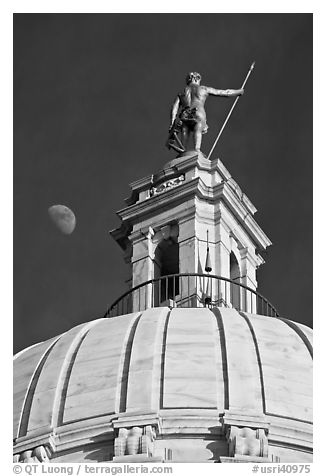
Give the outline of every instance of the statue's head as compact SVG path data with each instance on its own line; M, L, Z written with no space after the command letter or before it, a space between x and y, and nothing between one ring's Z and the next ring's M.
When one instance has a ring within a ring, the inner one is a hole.
M201 75L197 72L189 72L186 77L186 84L190 84L191 82L195 82L199 84L201 80Z

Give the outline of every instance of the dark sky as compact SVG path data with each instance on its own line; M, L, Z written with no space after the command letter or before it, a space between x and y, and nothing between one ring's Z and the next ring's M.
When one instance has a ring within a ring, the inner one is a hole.
M114 212L124 207L124 200L129 194L129 183L158 171L174 154L165 149L171 101L183 86L186 73L195 70L202 74L203 84L219 88L239 88L252 61L256 59L256 67L221 139L215 152L257 208L256 219L273 243L266 253L266 262L258 272L259 291L275 305L283 316L312 326L312 14L15 14L14 19L14 351L63 332L75 325L102 316L108 305L126 289L124 283L128 273L121 251L107 232L120 224ZM207 103L209 133L204 137L202 151L208 153L232 103L230 99L210 98ZM50 222L47 212L49 206L58 203L69 206L77 216L77 228L71 236L62 235Z

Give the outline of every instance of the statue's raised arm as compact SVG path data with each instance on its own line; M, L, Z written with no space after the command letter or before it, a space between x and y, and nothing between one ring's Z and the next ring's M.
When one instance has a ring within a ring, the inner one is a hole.
M209 95L219 96L226 97L234 97L239 96L244 94L244 89L231 89L223 90L217 89L210 87L206 87Z
M206 133L208 129L206 118L206 114L204 106L208 95L231 97L242 95L244 91L243 89L233 89L221 90L201 85L201 75L196 72L190 72L186 78L186 85L183 91L179 93L174 102L171 109L170 125L169 130L169 137L166 145L180 153L190 150L194 150L199 151L201 146L202 135Z

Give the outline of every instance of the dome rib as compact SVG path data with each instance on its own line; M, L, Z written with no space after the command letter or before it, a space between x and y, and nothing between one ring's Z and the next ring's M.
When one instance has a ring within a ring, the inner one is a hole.
M302 340L307 348L311 356L312 359L313 357L313 348L308 337L298 324L285 318L278 317L276 318L284 322L295 331Z
M83 342L91 329L99 323L99 319L84 325L75 336L71 342L62 363L54 398L51 425L53 429L63 424L64 417L65 405L69 382L73 367L75 363L78 353Z
M56 337L40 344L29 348L28 352L20 353L14 361L14 417L13 421L14 425L14 439L25 435L27 431L27 427L36 386L42 369L47 358L52 348L60 337L61 336L56 336Z
M137 327L142 316L142 313L137 313L132 321L124 340L123 346L123 350L121 354L121 359L119 367L118 376L120 376L118 385L117 386L117 396L116 405L119 409L117 413L121 413L126 411L127 403L128 389L129 375L129 371L131 359L132 348Z
M224 393L223 391L224 399L224 405L222 405L222 408L229 409L229 389L228 368L228 364L226 348L226 340L224 326L222 316L220 310L217 308L213 308L212 311L215 316L217 323L217 329L219 333L219 342L221 353L222 370Z
M247 414L260 415L264 414L264 395L260 367L260 360L256 345L256 336L247 319L240 313L234 309L230 308L220 308L219 311L224 325L228 366L228 374L227 374L229 389L229 405L228 409L231 411L241 411L245 407Z
M242 312L239 312L239 315L243 317L245 320L249 328L253 341L255 349L259 373L260 385L261 389L262 409L263 413L266 414L266 400L264 383L264 379L262 367L262 363L260 354L258 344L257 338L253 327L250 320L246 314Z
M162 342L161 357L161 363L159 373L159 381L160 379L159 386L159 408L162 409L164 408L164 386L165 364L165 359L166 349L167 335L169 322L171 315L171 310L169 310L166 317L163 330Z
M311 412L312 404L311 388L312 360L308 349L302 338L293 327L288 325L283 319L267 319L264 316L245 314L252 327L256 337L257 349L259 353L262 373L262 381L264 388L265 402L266 406L265 411L266 415L276 416L282 418L305 422L312 422L312 416Z
M53 428L57 426L58 422L58 412L59 404L58 400L62 401L64 394L64 382L66 381L65 372L65 362L69 361L71 355L79 345L82 338L89 328L97 322L92 320L90 323L80 325L59 336L50 351L46 359L36 382L34 394L29 414L27 429L27 434L31 435L36 432L51 432Z
M104 318L88 332L79 349L71 371L64 404L63 425L67 425L76 421L87 420L119 412L120 387L122 380L122 367L125 355L125 346L129 338L131 326L140 313L135 313L111 319Z

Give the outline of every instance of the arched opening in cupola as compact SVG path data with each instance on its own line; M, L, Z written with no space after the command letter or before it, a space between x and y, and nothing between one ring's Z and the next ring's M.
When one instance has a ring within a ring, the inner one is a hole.
M232 282L230 285L230 300L233 308L239 309L240 307L240 292L241 288L235 283L240 283L240 267L237 259L234 253L232 251L230 254L230 278Z
M167 276L179 274L179 245L176 238L170 238L161 240L156 249L154 261L154 278L162 278L155 286L156 291L155 293L156 297L155 301L160 304L168 299L174 300L179 293L179 278L174 276L163 278Z

